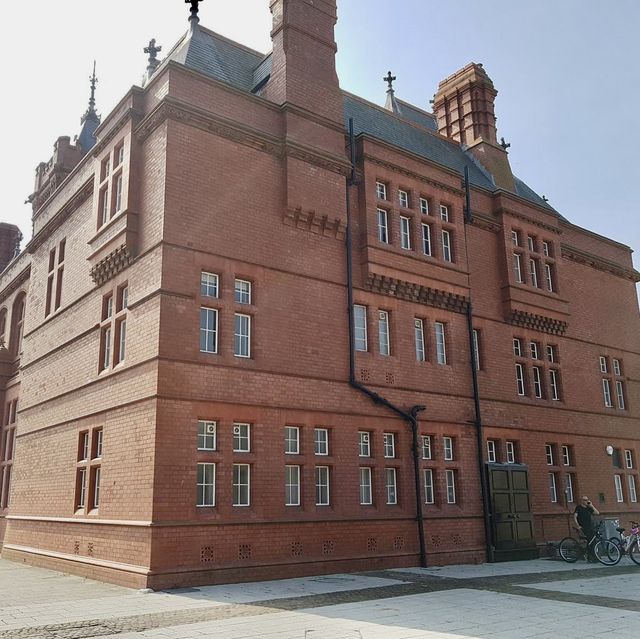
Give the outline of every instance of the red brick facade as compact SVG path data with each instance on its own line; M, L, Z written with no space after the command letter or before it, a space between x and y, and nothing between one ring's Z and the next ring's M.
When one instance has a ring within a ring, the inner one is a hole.
M334 59L335 1L272 0L274 51L269 82L250 93L171 60L161 65L143 89L133 88L97 129L97 144L34 207L34 237L0 277L0 378L4 408L0 444L0 535L4 556L132 586L162 587L418 564L419 558L411 432L407 422L350 385L345 203L350 166ZM357 135L357 185L348 188L352 217L354 303L367 310L366 351L355 350L356 380L405 410L420 403L419 437L430 436L431 460L420 438L420 478L427 560L431 565L484 560L486 551L466 308L472 298L479 357L478 383L485 440L494 441L496 460L528 467L536 544L540 547L567 534L570 508L563 493L570 474L575 499L587 492L605 515L627 519L639 509L628 476L637 481L640 405L640 328L631 249L569 223L549 207L514 192L506 151L496 144L494 134L475 140L502 188L472 188L473 222L465 225L461 173L366 132ZM438 119L451 117L449 88L444 82L435 103ZM460 154L457 139L415 127L420 134ZM387 212L387 241L381 241L377 209ZM444 328L447 361L436 343L436 324ZM425 255L422 224L430 226L431 256ZM417 319L424 335L424 359L416 343ZM525 394L519 395L515 367L521 365ZM609 380L611 407L606 407L602 379ZM361 432L369 434L369 456L363 455ZM514 253L519 255L522 282L517 281ZM622 502L616 492L614 475L621 476ZM451 459L445 459L445 438L451 438ZM556 501L552 501L550 472L556 479ZM430 468L433 487L424 486Z

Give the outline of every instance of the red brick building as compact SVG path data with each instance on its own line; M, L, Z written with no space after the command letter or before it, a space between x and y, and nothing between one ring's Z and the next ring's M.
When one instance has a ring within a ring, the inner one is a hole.
M134 586L158 587L420 564L438 564L529 556L568 533L569 515L580 494L588 493L603 514L627 520L637 510L640 398L640 327L631 249L567 221L511 172L506 147L497 142L494 109L496 91L481 65L471 64L439 84L432 114L397 99L390 88L385 109L340 90L335 70L336 0L273 0L273 51L266 57L200 27L194 14L189 31L159 64L152 50L145 87L133 87L100 124L92 99L76 144L59 137L52 160L38 166L33 202L33 238L17 257L18 228L0 227L0 324L3 415L0 442L0 535L2 556ZM353 160L348 130L351 119L354 133Z

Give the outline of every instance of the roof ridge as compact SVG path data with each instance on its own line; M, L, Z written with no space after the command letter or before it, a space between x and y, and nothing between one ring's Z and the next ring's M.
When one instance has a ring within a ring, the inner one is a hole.
M205 27L198 25L198 29L203 32L217 39L225 42L237 48L245 50L245 51L263 59L267 57L269 53L266 54L263 52L258 51L254 49L211 30Z
M419 111L424 114L435 120L436 120L436 117L434 113L424 110L424 109L409 102L401 99L400 98L396 98L398 102L415 110Z

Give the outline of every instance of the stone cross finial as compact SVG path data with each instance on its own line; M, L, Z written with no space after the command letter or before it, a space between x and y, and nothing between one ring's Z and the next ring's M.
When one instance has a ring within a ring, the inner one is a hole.
M201 2L205 0L183 0L187 4L191 4L190 14L189 22L193 25L199 22L198 14L200 1Z
M501 141L500 146L506 151L509 147L510 149L511 144L506 142L504 137L501 137Z
M383 82L384 81L388 83L388 91L393 91L393 83L397 78L396 76L392 76L391 71L389 71L386 77L383 78Z
M549 202L548 198L544 195L542 195L542 198L545 203L548 203Z
M151 39L148 46L144 48L144 53L149 54L149 63L152 63L157 60L157 54L162 50L162 46L156 47L156 39Z

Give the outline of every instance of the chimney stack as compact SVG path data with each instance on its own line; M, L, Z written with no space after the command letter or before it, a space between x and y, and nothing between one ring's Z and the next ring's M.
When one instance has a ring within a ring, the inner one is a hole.
M20 252L20 243L22 236L18 226L4 222L0 224L0 271L1 273Z
M440 83L434 99L434 111L437 118L438 130L441 134L456 140L467 147L493 176L496 184L500 188L515 192L515 184L506 149L507 145L498 145L494 104L497 93L491 80L481 64L471 63Z

